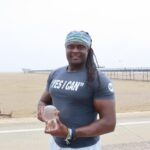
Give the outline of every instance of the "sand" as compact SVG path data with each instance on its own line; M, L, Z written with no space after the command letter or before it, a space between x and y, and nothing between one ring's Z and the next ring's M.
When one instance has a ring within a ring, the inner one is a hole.
M1 113L8 114L12 112L12 117L32 117L36 116L36 112L38 100L39 100L42 93L44 91L48 75L49 74L33 74L13 73L0 73L0 109ZM116 80L112 80L114 87L116 95L116 107L117 113L124 112L146 111L150 111L150 82L134 81Z

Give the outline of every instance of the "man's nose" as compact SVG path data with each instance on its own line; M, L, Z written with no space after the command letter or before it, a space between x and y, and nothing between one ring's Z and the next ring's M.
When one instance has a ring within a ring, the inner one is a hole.
M75 46L72 50L72 52L79 52L79 50L77 46Z

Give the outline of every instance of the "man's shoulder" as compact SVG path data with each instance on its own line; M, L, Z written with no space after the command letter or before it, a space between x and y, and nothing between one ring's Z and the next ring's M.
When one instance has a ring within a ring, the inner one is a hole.
M66 66L62 67L61 67L51 70L48 77L48 80L52 80L54 76L55 76L61 72L64 72L66 67Z
M57 68L53 70L53 72L64 71L65 71L67 66L63 66L58 68Z
M56 74L62 72L64 72L65 71L67 66L62 66L64 67L60 67L52 70L50 74Z
M98 75L98 78L95 78L99 80L99 82L97 82L101 84L99 85L104 85L111 82L111 80L108 75L100 70L96 70L98 71L97 77Z

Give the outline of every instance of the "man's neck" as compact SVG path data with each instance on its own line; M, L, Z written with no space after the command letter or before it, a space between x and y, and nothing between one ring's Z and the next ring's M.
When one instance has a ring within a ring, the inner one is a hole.
M67 68L67 70L71 72L75 72L80 70L84 68L85 66L85 64L81 65L82 64L78 65L69 65Z

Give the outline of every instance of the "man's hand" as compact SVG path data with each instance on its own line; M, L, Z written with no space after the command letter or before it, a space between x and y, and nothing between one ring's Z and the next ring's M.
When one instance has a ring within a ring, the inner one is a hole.
M43 116L44 111L44 107L47 105L51 104L52 102L51 96L50 96L49 92L45 90L42 95L38 103L37 114L37 118L41 121L45 122L44 115Z
M39 106L37 112L37 117L40 121L45 122L44 115L43 116L44 112L44 106Z
M47 122L46 121L45 133L50 134L53 136L60 137L64 137L64 139L67 135L68 133L68 129L60 120L58 116L56 119L53 119Z

